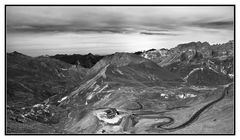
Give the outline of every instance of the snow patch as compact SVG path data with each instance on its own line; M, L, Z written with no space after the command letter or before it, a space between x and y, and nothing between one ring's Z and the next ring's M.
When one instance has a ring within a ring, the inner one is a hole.
M103 88L96 92L94 91L95 92L90 92L90 95L87 96L86 100L91 100L96 94L101 92L108 87L108 84L106 84ZM98 86L98 88L99 88L99 87Z
M96 85L93 91L95 91L101 86L98 85Z
M220 73L218 72L212 68L210 67L208 68L216 73Z
M67 71L68 69L63 68L59 68L63 71Z
M35 108L44 106L41 104L36 104L32 106Z
M222 68L221 67L221 71L223 74L227 74L227 72Z
M88 100L92 99L94 92L90 94L87 98L87 100Z
M123 75L122 70L121 72L118 68L116 71L120 74Z
M103 68L99 74L104 78L106 79L106 73L105 73L107 69L107 68L109 65L109 64Z
M177 95L178 98L183 99L196 97L198 95L192 94L187 93L185 94L181 94Z
M98 91L97 93L101 92L108 87L108 84L106 84L103 88Z
M164 93L161 93L160 96L165 98L166 99L170 98L169 97L169 95Z
M234 74L228 74L229 77L232 78L234 77Z
M67 99L68 96L63 97L60 101L59 99L58 103L59 103Z
M190 75L199 70L203 71L203 68L196 68L191 71L189 73L184 79L186 81Z

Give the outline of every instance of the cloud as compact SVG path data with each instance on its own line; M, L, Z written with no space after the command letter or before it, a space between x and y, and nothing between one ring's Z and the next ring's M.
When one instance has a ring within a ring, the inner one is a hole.
M165 35L170 36L176 36L181 34L172 33L160 32L155 33L157 32L140 32L140 34L149 35L156 35L167 36Z
M153 7L110 7L78 6L55 7L53 6L7 6L7 30L10 32L44 32L48 31L69 32L84 32L89 31L104 32L102 31L111 32L128 32L142 30L180 30L184 27L189 26L195 26L200 28L231 29L233 21L233 7L226 7L222 6L218 7L215 6L211 7L205 7L201 6L197 7L170 7L165 6ZM230 19L227 21L222 21L219 19Z
M207 21L203 22L205 21L201 22L192 24L193 26L197 26L203 28L219 29L224 29L233 30L234 21L232 20L220 20L216 21Z

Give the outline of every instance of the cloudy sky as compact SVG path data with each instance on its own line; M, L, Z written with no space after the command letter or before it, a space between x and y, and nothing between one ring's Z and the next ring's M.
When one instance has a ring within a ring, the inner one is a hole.
M107 54L117 52L131 52L155 48L169 48L174 47L178 44L193 41L207 41L211 43L222 43L233 39L234 32L233 28L234 18L234 14L233 7L222 6L216 7L212 6L202 7L193 6L183 7L175 6L169 7L165 6L143 7L97 7L77 6L69 7L65 6L61 7L54 7L46 6L40 7L34 6L20 7L8 6L6 11L7 29L7 52L18 51L28 55L35 56L47 54L52 55L59 53L68 54L78 53L85 54L90 52L96 54Z

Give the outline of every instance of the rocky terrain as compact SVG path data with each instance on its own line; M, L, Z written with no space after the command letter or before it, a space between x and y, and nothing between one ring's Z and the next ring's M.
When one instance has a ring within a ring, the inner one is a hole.
M234 62L233 58L234 52L233 47L234 49L234 42L232 41L226 42L228 43L210 45L208 42L192 42L184 44L181 44L176 47L169 50L165 49L155 50L157 49L153 49L146 51L140 52L135 53L143 57L151 60L156 63L160 66L167 69L172 72L176 73L189 83L196 85L217 85L227 83L233 78L234 74ZM205 79L208 78L211 74L211 79ZM194 81L191 79L195 77Z
M83 67L82 59L73 63L60 61L63 58L57 58L44 56L38 57L31 57L15 52L7 54L7 77L6 81L7 87L6 123L7 127L6 130L8 134L16 133L20 134L27 133L39 133L84 134L234 134L234 60L234 45L232 40L224 44L211 45L206 42L193 42L185 44L181 44L176 47L169 50L165 49L156 50L154 49L142 52L132 53L117 53L96 59L88 58L87 66Z

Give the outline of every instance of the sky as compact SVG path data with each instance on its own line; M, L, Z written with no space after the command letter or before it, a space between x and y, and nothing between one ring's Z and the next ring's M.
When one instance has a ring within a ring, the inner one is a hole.
M234 12L233 7L229 6L151 6L148 7L144 6L123 6L103 6L99 7L95 6L21 6L8 6L6 9L6 26L7 28L6 43L7 52L18 51L27 55L33 56L63 54L85 54L89 53L98 54L108 54L116 52L133 52L151 49L170 48L177 46L178 44L196 41L207 41L212 44L219 43L224 43L234 38L234 31L233 27L234 21Z

